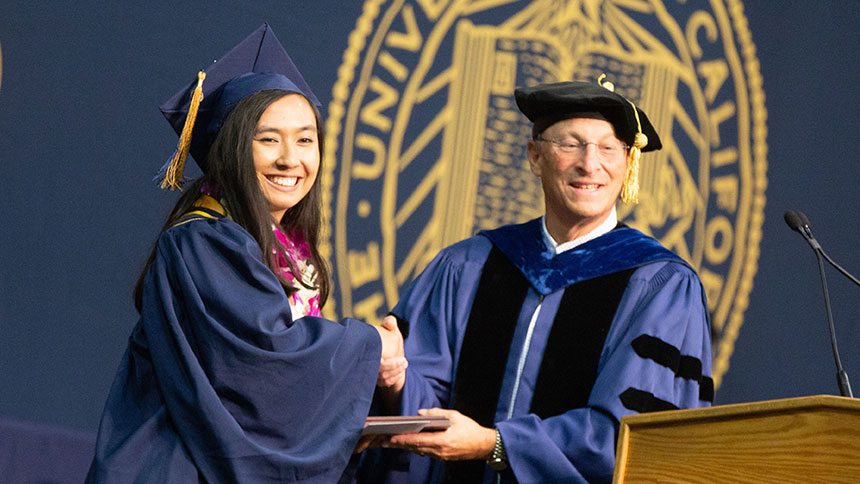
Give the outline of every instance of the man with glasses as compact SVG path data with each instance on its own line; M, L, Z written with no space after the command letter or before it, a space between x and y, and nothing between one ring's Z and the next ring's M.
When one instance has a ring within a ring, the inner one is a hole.
M400 449L368 454L363 467L367 482L536 483L611 482L613 473L618 425L622 416L638 412L706 406L713 400L709 323L705 295L699 278L688 264L653 239L617 221L615 205L619 197L634 204L637 200L640 152L661 149L661 141L644 112L605 83L565 82L518 89L515 94L518 107L534 125L528 148L529 168L541 181L545 200L546 216L526 223L486 231L443 250L412 284L392 312L407 335L404 352L410 366L403 373L386 374L383 362L377 394L392 413L448 416L452 424L446 431L392 436L380 445Z

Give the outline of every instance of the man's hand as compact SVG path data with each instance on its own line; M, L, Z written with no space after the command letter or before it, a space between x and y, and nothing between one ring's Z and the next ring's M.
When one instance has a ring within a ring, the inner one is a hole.
M393 393L399 394L405 383L405 371L408 365L408 361L403 356L398 357L383 358L380 363L378 377L376 385L380 388Z
M487 458L494 450L496 438L495 430L481 426L473 420L457 411L437 408L419 410L419 415L440 415L447 416L451 423L450 427L443 431L395 435L380 443L382 447L404 449L417 454L431 457L438 460L458 460L481 459Z
M380 326L375 326L382 340L383 346L377 381L378 392L386 413L396 413L399 407L402 390L405 384L406 370L408 363L404 355L403 339L396 322L396 318L388 314L383 320Z
M376 448L381 446L382 442L386 440L388 436L382 435L365 435L361 436L353 452L355 454L360 453L370 448Z

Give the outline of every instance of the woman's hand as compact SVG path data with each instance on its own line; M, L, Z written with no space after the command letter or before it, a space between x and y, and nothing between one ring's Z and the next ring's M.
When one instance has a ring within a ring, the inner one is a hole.
M385 359L404 356L403 338L397 325L396 318L391 315L387 315L379 326L374 326L379 333L382 340L382 359Z

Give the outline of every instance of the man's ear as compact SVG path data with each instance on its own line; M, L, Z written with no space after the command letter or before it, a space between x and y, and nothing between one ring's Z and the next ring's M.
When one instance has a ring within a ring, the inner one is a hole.
M539 177L541 176L541 170L539 161L540 153L539 148L537 144L534 140L529 140L527 144L527 153L530 171L536 176Z

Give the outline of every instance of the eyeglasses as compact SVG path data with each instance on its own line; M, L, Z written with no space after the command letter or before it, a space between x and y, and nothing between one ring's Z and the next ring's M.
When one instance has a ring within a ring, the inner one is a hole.
M629 147L625 144L617 141L606 141L598 143L592 142L584 142L571 138L567 138L559 140L549 139L538 136L534 140L547 142L553 144L562 154L580 155L584 155L587 150L588 145L595 145L597 148L598 158L605 160L611 160L626 152Z

